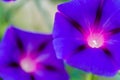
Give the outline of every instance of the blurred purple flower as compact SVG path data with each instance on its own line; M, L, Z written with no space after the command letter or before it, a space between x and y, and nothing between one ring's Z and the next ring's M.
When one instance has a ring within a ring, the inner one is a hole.
M1 62L0 63L0 76L5 80L68 80L68 76L64 68L64 65L62 60L58 60L55 55L55 53L52 44L52 37L51 35L34 33L23 31L16 28L12 26L10 27L9 27L2 41L2 48L0 58Z
M17 0L3 0L1 1L8 2L12 2Z
M65 60L65 62L74 67L85 71L87 72L91 72L91 73L103 76L111 76L115 75L120 67L120 4L119 6L120 2L119 0L72 0L72 1L62 4L58 5L58 12L56 13L54 27L53 33L54 41L53 41L57 57Z

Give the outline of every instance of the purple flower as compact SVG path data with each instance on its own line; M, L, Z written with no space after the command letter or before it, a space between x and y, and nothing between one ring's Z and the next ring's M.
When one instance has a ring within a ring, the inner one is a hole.
M0 76L5 80L68 80L68 76L67 73L64 68L63 61L57 59L52 45L52 35L45 34L41 34L28 32L21 30L18 29L12 26L11 27L10 26L6 32L5 36L3 37L1 51L0 60Z
M54 26L53 35L54 39L53 41L56 53L58 58L63 59L64 59L65 62L71 66L83 70L87 72L90 72L97 75L106 76L111 76L115 75L120 67L120 5L120 1L116 0L72 0L72 1L62 4L58 5L58 12L56 13Z
M1 1L8 2L12 2L17 0L3 0Z

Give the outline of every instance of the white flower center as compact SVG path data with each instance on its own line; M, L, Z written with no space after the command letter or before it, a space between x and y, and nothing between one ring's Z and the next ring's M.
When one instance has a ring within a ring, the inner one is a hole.
M37 65L35 61L30 58L23 58L20 63L21 68L24 70L24 71L29 73L30 72L35 72L37 67Z
M89 46L93 48L98 48L102 46L104 42L104 40L103 35L97 34L92 34L88 36L87 41Z

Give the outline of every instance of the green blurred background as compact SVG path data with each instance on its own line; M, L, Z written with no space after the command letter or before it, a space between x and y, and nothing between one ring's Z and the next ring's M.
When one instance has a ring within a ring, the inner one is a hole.
M33 32L48 33L52 33L52 30L54 21L54 17L55 13L57 10L57 4L59 4L67 1L69 0L18 0L15 2L6 3L4 2L0 2L0 38L1 40L4 35L6 28L11 24L15 25L15 26L25 30ZM119 73L114 77L109 78L105 77L96 76L89 73L86 73L77 69L71 67L67 65L66 64L66 68L70 76L70 80L120 80L120 75Z

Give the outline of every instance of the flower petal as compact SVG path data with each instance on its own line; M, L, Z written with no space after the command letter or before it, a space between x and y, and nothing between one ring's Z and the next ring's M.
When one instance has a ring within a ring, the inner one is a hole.
M9 62L12 58L13 61L19 61L20 58L24 55L29 53L30 52L38 53L42 52L47 45L46 46L47 42L51 41L49 40L53 40L52 39L51 35L44 35L36 33L26 32L28 31L23 31L18 29L13 26L10 26L6 32L4 37L2 41L2 52L1 56L4 58L3 60L7 59L6 60Z
M40 74L35 74L34 76L35 80L51 80L49 79L54 80L68 80L68 76L67 78L65 73L63 76L63 73L59 73L51 72L47 72L43 71L45 72ZM46 76L47 74L47 78Z
M85 10L83 6L81 5L85 5L81 3L77 0L72 0L74 1L67 2L63 4L58 5L58 9L60 13L64 14L66 16L80 25L80 26L84 28L85 27L87 23L85 22L87 22L86 17L85 15L84 17L85 11Z
M57 58L55 54L54 50L52 46L52 40L48 45L45 51L40 55L39 55L38 59L39 57L38 61L39 59L40 61L39 60L40 64L44 65L43 66L42 72L40 68L40 70L38 70L38 72L41 71L41 73L44 74L40 77L43 79L48 80L50 79L55 80L57 79L58 80L68 80L69 78L69 77L65 69L64 70L64 65L62 60L58 59ZM39 78L36 78L36 80L39 80ZM45 76L48 75L47 77Z
M111 58L109 58L109 55L101 50L102 49L92 48L87 47L89 46L84 46L87 45L83 42L84 41L76 40L71 39L73 40L68 39L70 40L65 39L67 40L63 39L54 39L53 43L54 43L55 48L56 52L58 58L61 58L65 60L65 62L72 66L85 71L87 72L91 72L98 75L111 76L115 75L116 71L117 73L118 67L116 67L116 64L112 62Z
M30 80L30 75L26 73L20 69L16 69L6 68L1 68L0 73L1 78L3 78L3 80ZM16 73L17 73L17 74L16 75Z
M116 62L116 64L120 66L120 51L119 53L120 45L120 33L113 35L110 36L108 42L107 40L106 46L108 49L109 51L110 49L111 54L112 52L113 58Z
M111 59L107 56L106 55L102 50L98 49L95 49L89 48L85 50L76 54L76 55L71 56L71 58L67 59L67 60L66 62L70 65L79 69L83 70L87 72L91 72L91 73L103 76L103 75L106 76L112 76L116 74L118 69L118 68L115 63L111 61Z
M74 49L79 48L80 46L83 46L83 48L80 49L81 50L81 49L84 49L84 46L83 45L85 45L85 43L83 41L79 40L70 39L68 40L69 39L59 38L59 39L54 39L53 43L55 47L55 50L58 58L63 58L66 59L71 56L72 54L76 54L76 52L77 50ZM79 50L79 49L78 50Z
M113 20L110 18L115 18L112 16L116 15L117 12L119 12L120 8L119 9L120 5L119 6L120 2L119 0L106 0L105 4L103 8L103 12L101 22L103 25L107 24L107 22Z
M109 32L111 34L115 34L120 32L120 19L119 21L120 15L120 10L119 10L110 17L108 19L103 25L103 29L107 32Z
M78 38L82 37L82 35L80 31L79 32L79 28L75 28L80 26L77 26L72 23L71 23L68 21L66 19L61 13L56 13L55 23L54 24L53 37L56 38Z

